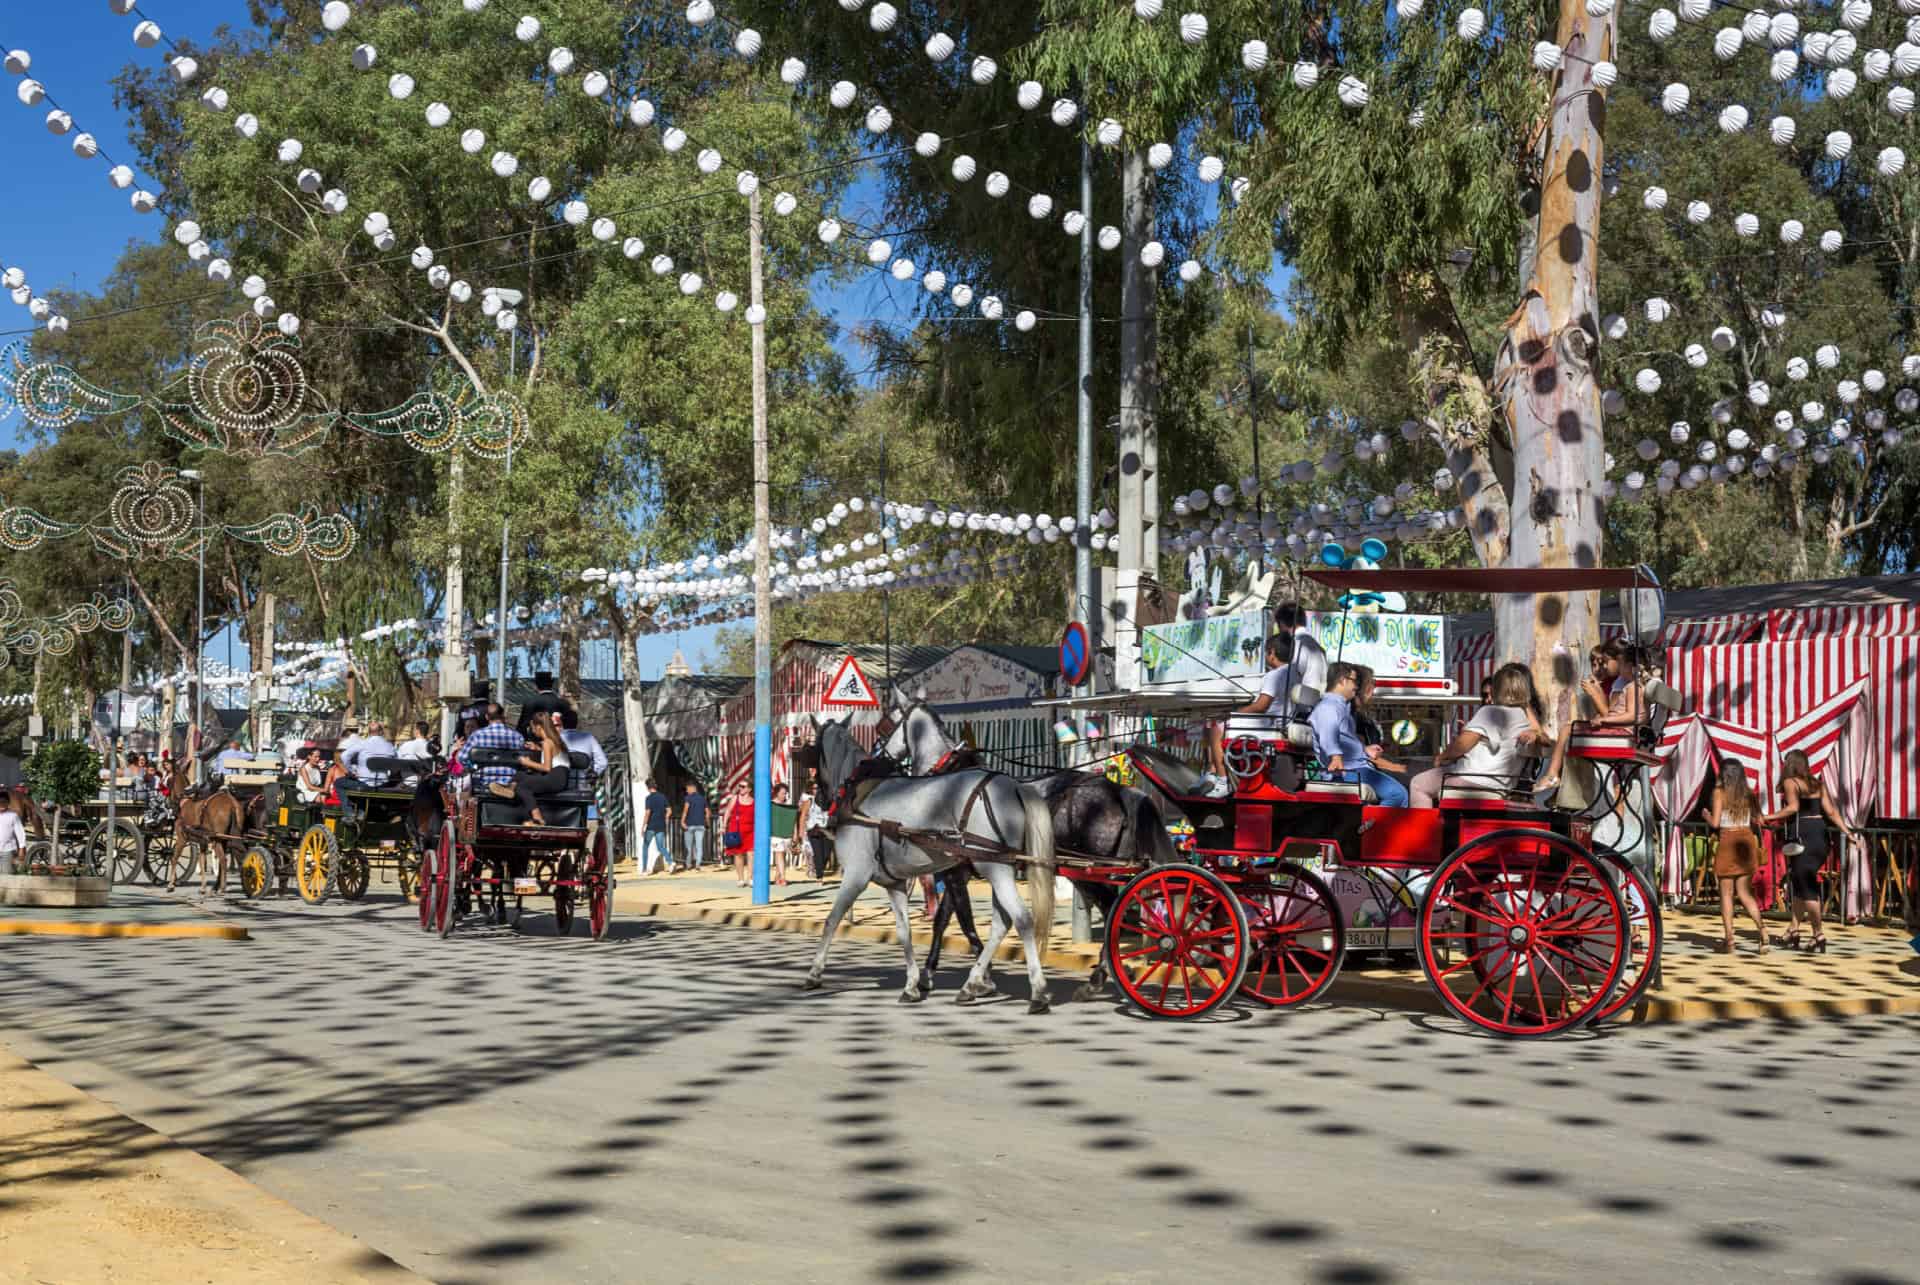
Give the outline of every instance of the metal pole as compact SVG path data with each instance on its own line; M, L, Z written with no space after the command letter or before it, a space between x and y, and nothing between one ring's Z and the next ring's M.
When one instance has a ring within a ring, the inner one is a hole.
M208 535L205 529L204 472L198 476L198 525L200 529L197 562L197 582L195 679L186 750L193 758L190 780L199 783L201 775L198 735L202 716L201 707L204 696L204 632L205 554Z
M761 906L770 902L771 780L771 671L770 512L762 227L759 189L751 194L749 231L752 379L754 521L754 699L755 721L753 777L754 816L752 904Z
M506 643L508 596L510 507L510 484L513 462L513 444L510 436L506 458L507 504L503 504L502 536L499 575L499 597L495 633L495 699L505 703ZM517 377L517 327L512 333L510 341L510 382Z
M891 709L894 683L891 644L890 591L883 586L883 627L885 654L887 705ZM883 432L881 443L880 482L880 503L883 527L886 522L887 486L887 441Z
M1263 481L1260 457L1260 426L1256 371L1254 362L1255 336L1253 322L1249 319L1246 329L1246 368L1249 385L1249 402L1253 473L1255 481L1256 517L1264 522L1264 504Z
M1091 147L1083 137L1081 149L1080 206L1084 219L1080 240L1077 449L1076 468L1074 571L1074 601L1068 616L1089 629L1089 651L1094 653L1100 631L1096 613L1092 610L1095 599L1091 545L1094 441L1093 402L1093 264L1092 172ZM1095 667L1089 662L1086 681L1076 694L1093 695L1096 688Z

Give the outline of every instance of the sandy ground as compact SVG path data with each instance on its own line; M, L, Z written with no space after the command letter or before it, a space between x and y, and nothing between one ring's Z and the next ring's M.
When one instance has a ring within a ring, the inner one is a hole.
M226 1169L9 1054L0 1051L0 1283L79 1285L85 1282L409 1282L421 1279L352 1237L325 1225Z

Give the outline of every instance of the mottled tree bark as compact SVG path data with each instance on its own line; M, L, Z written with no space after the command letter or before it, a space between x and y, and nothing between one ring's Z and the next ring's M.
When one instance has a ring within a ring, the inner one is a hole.
M1601 494L1605 454L1600 392L1592 372L1598 344L1597 258L1604 150L1605 98L1592 81L1592 63L1614 58L1616 10L1596 18L1580 0L1563 0L1557 40L1567 56L1555 79L1544 141L1533 265L1496 362L1494 384L1513 448L1514 472L1511 490L1512 537L1507 566L1575 569L1602 565ZM1570 709L1585 652L1598 640L1599 595L1589 592L1499 598L1494 601L1499 653L1530 665L1541 691L1562 719Z

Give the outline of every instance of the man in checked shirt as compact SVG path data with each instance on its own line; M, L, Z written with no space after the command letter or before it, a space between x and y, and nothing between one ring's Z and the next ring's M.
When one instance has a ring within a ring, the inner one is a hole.
M463 766L474 772L479 786L503 785L512 789L516 780L516 770L512 765L474 767L470 756L475 749L489 749L508 750L518 754L525 748L524 738L512 727L505 723L503 706L490 701L485 708L487 723L468 737L458 756Z

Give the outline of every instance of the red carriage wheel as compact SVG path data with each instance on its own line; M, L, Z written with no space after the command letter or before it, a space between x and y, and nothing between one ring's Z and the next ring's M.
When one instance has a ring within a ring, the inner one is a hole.
M450 831L443 829L436 878L437 889L434 908L435 928L443 939L450 935L456 919L454 908L467 870L467 855L455 841Z
M588 878L588 903L591 934L594 940L603 940L609 927L613 884L610 858L605 831L596 832Z
M1287 862L1275 870L1258 872L1235 885L1248 933L1248 964L1240 993L1275 1007L1303 1004L1322 994L1336 978L1344 958L1346 918L1329 886L1317 874Z
M439 840L420 857L415 887L417 896L420 928L424 932L435 931L437 927L437 902L444 894L445 864L445 851L449 836L448 828L443 827Z
M1211 872L1190 865L1165 865L1149 868L1127 883L1116 898L1108 929L1106 951L1108 971L1131 1001L1152 1016L1189 1019L1205 1013L1227 1000L1239 986L1248 966L1247 928L1237 900L1224 882Z
M1449 1010L1483 1029L1520 1038L1554 1035L1578 1028L1606 1007L1626 965L1629 940L1626 909L1600 859L1565 837L1544 830L1512 829L1483 834L1455 851L1437 867L1418 916L1418 947L1424 972Z
M1664 923L1656 892L1645 876L1626 859L1610 852L1601 852L1601 856L1614 868L1621 896L1626 909L1629 938L1627 959L1617 991L1593 1017L1594 1022L1607 1021L1623 1013L1630 1013L1650 985L1657 970L1664 942Z

